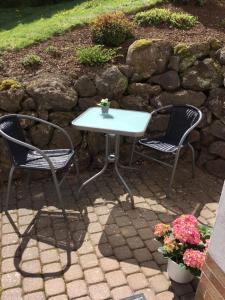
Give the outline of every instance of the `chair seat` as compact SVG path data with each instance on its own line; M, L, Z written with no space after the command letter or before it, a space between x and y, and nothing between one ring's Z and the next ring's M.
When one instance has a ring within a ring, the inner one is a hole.
M70 149L58 149L56 150L42 150L49 158L53 164L55 170L65 169L72 159L74 155L74 151ZM19 164L18 166L22 168L37 169L46 170L50 170L50 167L48 163L45 158L43 158L40 154L35 151L29 151L27 154L26 161Z
M158 150L162 152L169 153L173 153L177 151L178 147L178 146L172 143L165 137L160 137L156 138L146 138L139 140L139 143L144 146L146 146L153 149Z

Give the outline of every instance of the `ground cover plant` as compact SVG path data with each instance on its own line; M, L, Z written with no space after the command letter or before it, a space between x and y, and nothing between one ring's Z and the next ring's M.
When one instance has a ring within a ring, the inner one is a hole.
M179 12L173 12L172 10L164 8L154 8L147 11L137 13L135 19L138 24L144 26L157 26L165 24L171 27L183 29L188 29L196 25L198 20L197 17L194 16L187 13Z
M21 63L25 68L29 68L27 67L33 68L37 67L43 63L43 62L40 56L39 56L35 54L30 54L26 55L21 61Z
M110 61L117 56L117 50L115 49L109 49L105 48L101 45L94 45L96 46L85 47L76 49L75 54L75 58L82 64L92 66L103 64Z
M33 7L7 8L0 8L0 48L7 49L22 48L38 41L42 41L56 34L60 34L72 27L85 24L93 20L96 16L116 10L127 12L131 12L137 9L163 2L163 0L135 0L137 1L129 0L91 0L87 1L81 0L76 1L68 1L52 5Z

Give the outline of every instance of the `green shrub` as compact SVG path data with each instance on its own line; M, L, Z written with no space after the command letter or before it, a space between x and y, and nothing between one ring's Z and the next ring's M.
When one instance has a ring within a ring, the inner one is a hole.
M21 63L24 67L28 67L33 68L37 67L43 63L43 62L40 56L39 56L35 54L30 54L26 55L21 61Z
M56 47L52 46L48 46L45 50L46 53L55 58L60 57L61 55L61 51Z
M23 86L20 83L15 80L11 79L8 79L4 80L0 80L0 91L2 91L12 89L16 90L17 89L21 88Z
M158 26L164 24L168 25L175 28L185 29L189 29L197 24L197 17L191 15L186 13L176 12L174 12L168 9L159 8L155 8L150 10L142 12L136 14L135 19L136 22L140 25L147 26L151 25L154 26Z
M75 54L75 56L79 62L83 64L92 66L96 65L103 64L111 60L117 56L117 50L113 49L107 49L102 46L102 45L94 45L96 46L84 47L76 49Z
M115 13L107 14L97 17L91 26L92 39L95 43L100 44L102 44L108 46L118 46L122 44L122 43L133 36L132 31L134 26L132 22L127 19L125 15L121 12L117 12Z

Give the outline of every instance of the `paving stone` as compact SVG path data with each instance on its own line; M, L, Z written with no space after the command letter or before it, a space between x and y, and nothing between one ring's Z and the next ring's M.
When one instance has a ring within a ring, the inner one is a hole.
M12 273L3 274L1 277L1 287L4 291L4 289L13 288L19 286L21 283L21 277L20 273L16 272L10 272Z
M63 279L61 278L53 278L55 279L50 279L45 282L45 292L47 297L48 297L60 294L65 292L65 284Z
M94 233L101 232L102 230L102 225L101 227L100 223L96 222L94 223L90 223L88 227L88 232L90 233Z
M66 266L68 263L68 254L67 252L63 252L59 254L59 256L62 266ZM71 264L76 264L78 262L78 258L77 254L73 251L74 252L70 252L69 254L71 262Z
M20 288L15 288L13 289L9 289L2 292L1 296L1 300L23 300L22 293L22 289Z
M149 288L144 288L146 289L142 289L135 292L135 294L145 294L143 295L147 298L146 299L152 300L156 300L156 298L155 294L153 290Z
M204 219L209 219L214 217L214 213L208 209L207 208L203 208L203 209L200 213L201 217L206 218Z
M106 243L102 244L100 244L95 246L95 252L96 254L99 258L104 257L112 256L113 254L113 250L110 244Z
M135 226L123 226L125 227L121 227L121 231L122 235L126 238L135 236L136 234L137 236L137 232L135 228L133 227Z
M3 246L9 245L16 244L19 242L19 239L16 233L9 233L11 234L6 234L2 235L1 244Z
M172 289L174 293L178 296L184 296L186 294L191 294L189 293L193 292L193 288L192 288L191 284L181 284L174 282L172 282Z
M23 299L26 300L46 300L46 299L45 295L43 291L39 291L39 292L32 293L25 295Z
M84 271L84 273L85 279L88 284L93 284L98 283L104 281L104 275L101 269L102 268L97 267L95 268L89 269Z
M35 259L39 257L39 254L38 247L33 247L29 248L26 248L24 252L23 251L22 259L23 261Z
M147 247L151 252L155 252L161 245L160 242L153 239L149 240L146 240L145 243Z
M136 273L140 271L140 269L138 263L135 259L128 259L128 260L120 262L120 266L123 272L127 275L134 273Z
M115 248L114 247L114 252L116 257L117 257L118 260L122 261L127 259L132 258L133 255L131 251L128 246L123 246Z
M105 283L98 283L100 284L96 284L89 286L89 288L90 296L92 300L102 300L109 299L110 297L110 291L108 285Z
M131 224L131 223L130 219L126 216L122 216L120 217L116 217L115 219L118 226L121 227L126 226Z
M53 263L52 263L44 265L42 268L43 274L45 274L46 277L47 273L49 273L49 277L51 276L50 274L61 272L62 272L63 269L60 263L59 262Z
M14 271L16 271L16 268L14 262L14 258L7 258L9 259L4 259L1 264L1 272L4 273L8 273Z
M16 255L16 251L18 247L18 245L8 245L4 247L2 247L1 256L2 259L13 257Z
M126 280L126 279L122 271L120 270L116 270L118 271L113 271L105 274L106 279L108 283L111 288L123 285L127 283Z
M111 235L118 234L120 233L120 229L119 229L118 225L114 224L107 224L106 226L105 224L104 230L107 235Z
M139 228L138 233L140 236L142 240L146 240L154 238L154 234L152 229L151 231L151 228L142 228L144 229L140 229Z
M71 299L76 299L83 296L87 295L88 292L86 282L83 280L77 280L69 283L67 283L67 294L70 300Z
M111 257L104 257L100 259L100 265L103 271L106 272L107 272L119 269L119 264L117 260L115 259L117 258Z
M157 264L162 265L162 264L166 264L167 263L167 259L166 259L162 256L163 255L158 252L155 252L151 255L153 255L153 257Z
M132 222L135 228L138 229L148 227L148 224L144 218L140 218L132 220Z
M95 213L100 216L101 215L108 215L109 213L109 209L105 206L97 206L99 207L95 207Z
M100 215L99 218L99 222L103 225L115 223L115 221L113 217L113 216L107 214L105 215Z
M157 294L156 299L159 300L176 300L174 299L178 300L178 299L174 294L174 293L170 291L167 291Z
M99 244L108 242L106 235L104 232L102 232L98 233L90 234L90 238L93 244L93 245L97 245Z
M33 274L41 273L41 265L39 260L34 260L30 261L27 261L22 264L22 269L23 271L28 273Z
M23 280L22 285L24 293L29 293L37 291L43 289L44 283L43 284L43 279L41 278L35 278L25 277Z
M133 293L129 286L123 286L115 288L111 291L113 298L113 300L120 300L124 298L132 296Z
M114 234L116 235L112 235L108 237L109 242L113 248L124 245L125 243L126 245L126 242L122 235L120 234Z
M81 265L72 265L64 274L65 281L68 282L75 280L80 279L83 277L83 272L80 266Z
M12 225L10 224L3 224L2 227L2 234L14 233L14 229Z
M127 239L127 242L129 246L131 249L135 249L144 247L144 243L143 242L139 236L134 236L136 237L131 237Z
M128 281L130 287L134 290L138 290L148 287L149 284L147 280L143 274L141 273L134 273L136 274L132 274L127 277L127 281Z
M142 263L141 264L141 269L144 274L146 277L150 277L156 275L160 273L160 269L158 265L153 261L146 261Z
M152 255L151 254L147 248L140 248L142 249L137 249L133 251L134 256L138 262L143 262L148 261L152 259Z
M88 254L86 255L82 255L80 258L80 262L83 269L85 269L97 266L98 264L98 260L96 255L94 254Z
M87 214L89 215L86 217L88 217L88 221L90 222L94 222L98 221L98 217L97 214L96 214L92 212Z
M87 242L83 242L81 247L78 249L78 253L81 255L88 254L94 252L94 249L90 241L85 241Z
M168 290L169 286L170 286L170 282L168 281L164 275L159 274L159 275L154 276L149 279L149 281L151 288L156 292L154 293L158 293Z
M68 299L67 295L63 294L60 295L51 297L47 300L68 300ZM79 300L81 299L80 297Z
M46 264L59 261L59 255L56 249L52 249L50 250L46 250L48 251L41 252L40 257L42 264Z

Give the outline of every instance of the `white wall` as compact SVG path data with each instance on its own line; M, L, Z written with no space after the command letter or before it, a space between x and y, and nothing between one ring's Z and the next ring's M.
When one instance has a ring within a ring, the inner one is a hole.
M219 204L219 208L218 208L216 220L211 239L209 249L209 253L214 260L217 264L224 272L225 274L225 181L224 183L223 190L221 196Z

